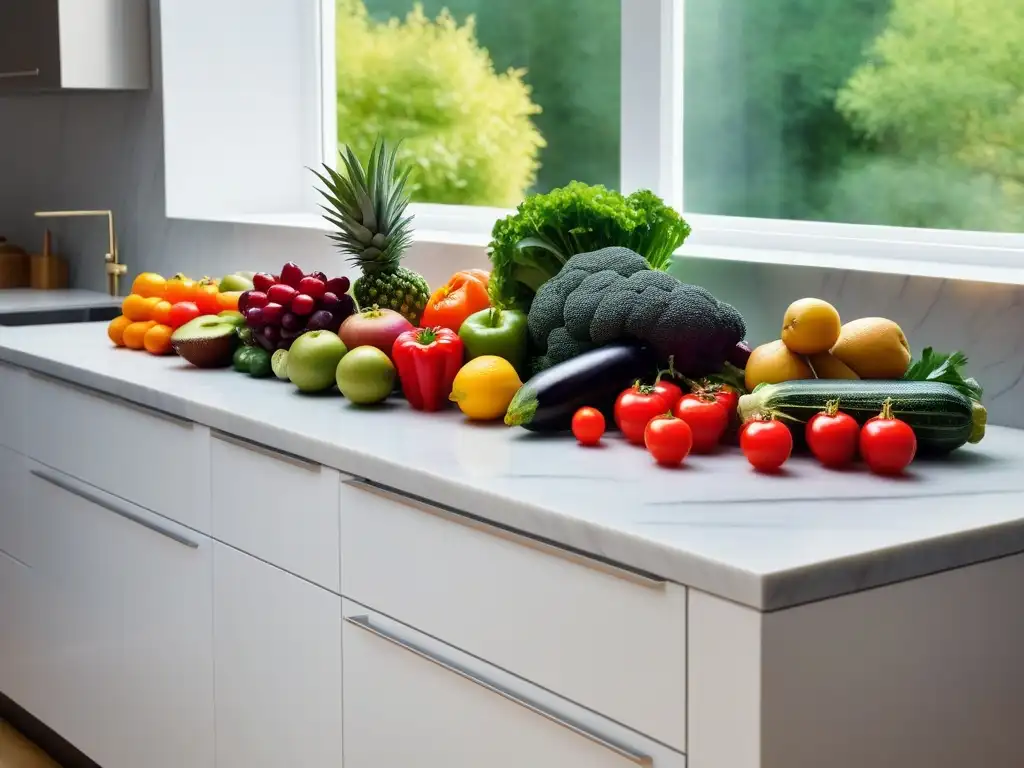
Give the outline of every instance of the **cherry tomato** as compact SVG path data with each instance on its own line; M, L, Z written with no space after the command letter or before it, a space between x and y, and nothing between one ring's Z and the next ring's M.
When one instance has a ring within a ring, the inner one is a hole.
M805 429L805 437L811 453L826 467L839 468L850 464L856 456L860 427L854 418L838 410L838 402L834 401L829 403L825 411L815 414L808 422Z
M194 302L179 302L172 306L169 313L169 326L176 329L187 322L203 314Z
M680 465L689 453L693 444L693 434L689 425L684 421L667 414L657 416L648 422L644 431L644 442L648 451L657 463L663 466L672 467Z
M718 402L722 404L726 411L731 422L734 418L738 418L737 410L738 406L739 394L736 390L726 386L722 386L719 388L710 390Z
M719 443L728 425L729 414L725 407L712 396L690 394L682 397L673 409L674 416L685 421L691 428L693 435L693 450L698 453L707 453L713 451Z
M645 441L645 428L654 417L668 414L671 408L664 396L654 391L653 387L641 384L638 382L618 396L614 408L615 423L629 442L635 445L643 445Z
M881 474L897 474L903 471L913 460L916 454L917 440L912 428L904 422L892 416L891 401L886 401L881 414L869 420L861 430L859 438L860 452L871 471Z
M593 446L599 442L605 431L605 418L599 410L591 407L581 407L575 413L572 419L572 432L580 444L586 446Z
M217 315L221 310L218 299L219 289L217 283L213 281L209 281L205 279L196 284L192 300L199 308L202 314L207 315Z
M746 458L755 469L762 472L775 472L790 458L793 447L793 438L787 426L781 422L773 420L760 421L756 420L744 424L740 436L740 446Z
M684 395L682 388L673 382L661 379L656 381L652 386L654 392L661 395L670 409L674 407Z

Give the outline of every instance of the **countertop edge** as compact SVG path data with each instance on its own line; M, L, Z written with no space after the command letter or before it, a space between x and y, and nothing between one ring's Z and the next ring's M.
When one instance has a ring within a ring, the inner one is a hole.
M0 361L175 416L216 430L273 447L288 444L287 451L339 471L447 506L543 540L550 541L763 612L772 612L893 584L1024 552L1024 520L823 562L768 574L758 574L645 539L634 534L583 520L499 494L493 494L446 481L412 467L403 467L404 473L388 473L392 463L254 420L228 410L202 405L186 397L149 388L41 356L0 346ZM953 548L964 550L964 536L974 539L968 546L971 558L943 556ZM927 554L907 559L906 552L916 549Z

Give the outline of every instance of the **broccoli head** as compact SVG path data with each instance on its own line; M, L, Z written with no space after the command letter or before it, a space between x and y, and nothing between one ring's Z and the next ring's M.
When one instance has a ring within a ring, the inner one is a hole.
M651 269L643 257L626 248L609 247L572 256L556 276L544 283L537 292L528 315L528 326L535 357L533 361L534 372L540 371L599 346L622 340L635 340L648 344L664 360L672 357L676 370L692 378L721 371L731 349L746 336L746 328L742 316L730 305L719 301L703 288L683 283L664 272Z

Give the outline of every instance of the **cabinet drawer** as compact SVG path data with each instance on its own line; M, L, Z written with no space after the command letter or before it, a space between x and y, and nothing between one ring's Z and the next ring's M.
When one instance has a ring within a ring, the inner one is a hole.
M31 372L24 402L24 452L32 458L138 505L202 532L209 533L209 448L205 430L188 421L71 384Z
M526 766L557 766L561 768L628 768L639 765L660 768L684 768L685 757L453 648L346 600L343 604L344 765L348 768L380 768L384 766L443 766L447 768L522 768Z
M213 432L211 451L211 503L215 538L313 582L336 593L340 591L338 532L339 474L334 470L221 432Z
M685 750L686 702L686 587L654 580L359 481L347 480L341 484L341 546L342 594L680 750Z

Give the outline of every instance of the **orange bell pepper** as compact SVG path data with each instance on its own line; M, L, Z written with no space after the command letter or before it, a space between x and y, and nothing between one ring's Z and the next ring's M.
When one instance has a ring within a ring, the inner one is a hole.
M490 306L487 285L489 274L483 270L467 270L456 273L447 283L432 294L421 317L420 323L421 327L445 327L457 333L463 323L469 316Z

